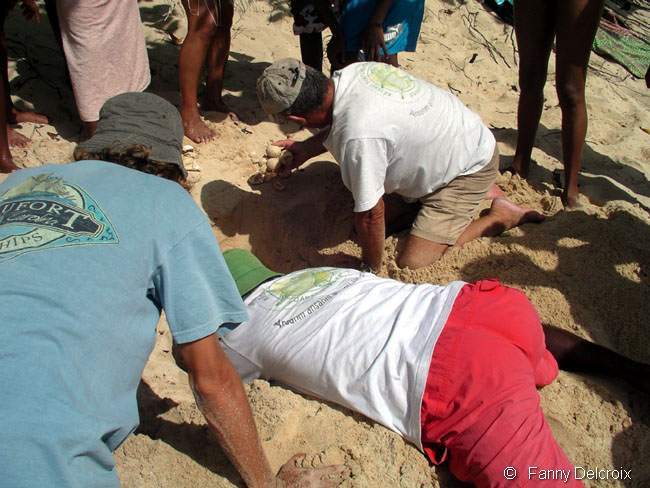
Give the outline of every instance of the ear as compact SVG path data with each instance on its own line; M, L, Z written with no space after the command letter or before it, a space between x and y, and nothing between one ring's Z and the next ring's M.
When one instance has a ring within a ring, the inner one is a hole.
M292 121L296 123L301 126L305 126L307 122L306 118L298 116L293 115L289 115L288 114L287 119Z

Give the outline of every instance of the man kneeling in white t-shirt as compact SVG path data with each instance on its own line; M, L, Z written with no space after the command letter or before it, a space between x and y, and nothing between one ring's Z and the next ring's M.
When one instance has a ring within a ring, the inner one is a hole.
M477 115L464 106L457 97L399 69L382 63L356 63L334 73L332 79L294 59L284 59L267 68L257 82L257 90L261 105L268 114L285 116L306 127L329 127L305 141L284 140L275 142L293 153L293 162L280 170L286 172L329 150L340 165L344 185L352 192L354 199L355 224L366 265L375 270L381 267L387 223L389 232L411 226L411 232L396 262L401 267L418 268L435 262L451 245L461 245L479 236L493 236L525 222L540 222L544 217L537 212L517 206L506 199L494 183L498 170L499 157L494 137ZM472 221L481 199L494 199L488 214ZM384 201L384 195L396 194L403 198Z
M559 367L575 371L618 376L637 381L642 389L649 392L650 366L637 363L562 330L540 324L538 315L523 293L489 279L472 284L456 281L445 286L405 284L352 269L332 268L312 268L281 276L268 269L250 252L236 249L224 252L224 258L248 309L250 320L238 325L224 326L218 331L224 350L244 380L260 378L281 382L295 389L357 411L399 433L425 453L436 464L448 459L451 471L457 478L482 486L504 486L504 471L508 466L523 474L529 465L573 473L572 465L554 439L542 412L537 389L554 381ZM568 479L567 486L581 486L580 480ZM556 481L540 482L534 486L555 486Z

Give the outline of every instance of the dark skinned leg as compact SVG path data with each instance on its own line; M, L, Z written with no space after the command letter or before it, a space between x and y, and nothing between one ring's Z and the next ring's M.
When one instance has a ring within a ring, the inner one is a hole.
M21 147L26 147L29 143L29 139L11 128L8 124L12 122L12 117L13 105L10 96L10 90L8 78L8 61L4 28L5 21L10 8L7 4L0 7L0 69L2 80L0 80L1 90L0 96L2 99L0 103L0 111L2 111L2 119L0 119L0 131L2 131L2 139L0 139L0 172L7 173L19 169L14 165L9 148L10 146Z
M220 112L229 114L233 119L237 118L233 111L223 102L222 95L226 63L229 55L231 38L231 29L234 12L233 6L228 2L222 2L220 11L214 16L219 25L216 29L216 34L213 39L208 48L207 63L207 72L206 91L201 105L202 109Z
M214 132L201 120L198 109L198 88L201 72L210 46L216 37L217 27L212 19L217 17L217 12L210 12L205 3L199 2L195 8L190 9L188 0L182 0L187 15L188 23L188 32L180 50L179 59L179 80L182 102L180 111L186 136L195 142L200 143L214 139Z
M555 358L560 368L564 370L573 372L620 378L629 382L644 392L650 393L650 365L636 362L606 348L583 339L567 331L545 324L543 326L547 348Z
M299 35L301 56L303 63L319 71L322 71L323 57L322 32L314 32L312 33L304 33Z
M515 30L519 52L519 80L520 94L517 121L518 127L516 152L512 163L514 172L524 177L528 176L531 155L543 107L543 89L546 82L548 61L552 46L555 30L555 0L515 0Z
M15 124L25 122L29 122L41 124L45 124L49 123L48 118L41 114L30 111L21 111L15 108L10 96L10 89L8 75L8 57L4 29L4 25L9 9L5 7L0 7L2 10L0 13L0 71L2 71L2 82L4 86L5 110L8 124ZM29 139L8 127L8 138L10 146L24 147L29 144Z
M0 83L0 173L9 173L18 169L18 168L13 162L12 156L9 147L8 128L5 85L4 83ZM3 31L0 35L2 38L0 42L4 47L4 35Z
M566 206L573 207L577 204L578 188L578 176L581 166L582 154L587 128L587 114L585 98L585 86L588 63L592 45L603 9L603 0L566 0L558 2L556 31L557 47L556 87L562 112L562 138L563 160L565 171L565 185L562 198Z

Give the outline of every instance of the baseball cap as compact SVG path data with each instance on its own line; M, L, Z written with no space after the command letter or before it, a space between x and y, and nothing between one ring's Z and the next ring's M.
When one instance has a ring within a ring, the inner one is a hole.
M288 110L293 104L298 97L304 80L306 76L306 67L301 61L291 58L286 58L275 62L266 68L257 81L257 94L261 105L265 112L270 115L274 115Z
M262 264L260 260L253 254L249 251L241 249L230 249L223 253L225 261L241 296L245 295L270 278L281 275L281 273L274 272Z
M188 177L182 161L182 143L184 132L181 118L176 108L168 102L155 94L139 92L130 92L115 96L106 101L100 111L100 116L95 134L87 140L78 144L78 147L91 153L98 153L107 148L124 148L134 145L143 145L150 150L149 159L154 162L172 164L179 167L184 177Z

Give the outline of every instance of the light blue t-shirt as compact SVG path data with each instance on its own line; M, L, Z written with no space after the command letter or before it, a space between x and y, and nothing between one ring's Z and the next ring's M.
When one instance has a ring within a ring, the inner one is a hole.
M213 334L221 323L246 321L247 314L206 218L179 184L105 162L85 161L66 165L49 165L12 174L0 187L0 461L1 485L15 487L114 487L119 485L112 453L139 424L136 391L144 366L155 343L156 325L163 309L176 342L187 343Z

